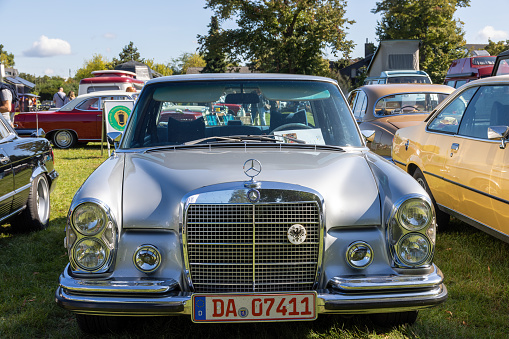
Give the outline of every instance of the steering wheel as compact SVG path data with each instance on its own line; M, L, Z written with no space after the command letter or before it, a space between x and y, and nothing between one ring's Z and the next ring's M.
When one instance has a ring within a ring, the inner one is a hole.
M418 108L414 106L410 105L405 105L407 106L404 106L398 109L394 109L393 112L396 112L397 110L398 113L403 112L404 109L407 108L411 108L413 109L412 112L414 111L418 111Z
M269 134L273 136L274 132L283 130L288 129L311 129L314 127L311 127L305 124L301 123L289 123L279 126L270 132Z

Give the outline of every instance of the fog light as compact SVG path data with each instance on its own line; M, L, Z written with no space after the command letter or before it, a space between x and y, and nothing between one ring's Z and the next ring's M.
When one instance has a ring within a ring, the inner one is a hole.
M159 266L161 262L161 255L159 251L155 246L151 245L141 245L136 251L133 258L134 263L137 269L143 272L148 273L155 271Z
M430 249L431 247L429 242L425 236L419 233L409 233L400 240L398 254L399 258L406 264L416 266L426 261L430 254Z
M369 244L360 241L350 244L346 253L346 257L348 264L354 268L358 268L361 269L365 268L370 265L373 259L373 251Z

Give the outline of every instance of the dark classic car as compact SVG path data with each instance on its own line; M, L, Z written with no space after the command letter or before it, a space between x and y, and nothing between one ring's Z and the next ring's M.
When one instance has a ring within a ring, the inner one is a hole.
M92 173L73 198L68 215L65 242L70 261L60 276L56 296L58 305L76 314L78 324L84 332L104 332L116 327L124 316L187 316L197 323L315 320L319 314L371 314L375 322L386 325L415 322L418 310L444 302L448 296L442 273L433 263L435 244L435 216L432 202L426 192L414 179L368 149L337 82L323 77L275 74L202 74L175 76L153 79L145 85L123 132L109 133L109 137L116 145L116 152ZM254 119L235 119L216 125L202 117L186 121L161 116L169 106L183 104L211 108L223 95L226 102L242 105Z
M102 136L102 104L103 100L133 100L137 94L136 92L115 91L99 91L86 94L80 95L58 110L50 111L20 113L15 116L14 123L16 130L33 130L41 128L46 132L46 137L52 142L55 147L64 149L72 147L78 142L100 141Z
M348 102L363 133L371 136L368 141L368 147L374 152L387 158L391 157L392 140L396 131L400 128L416 125L424 120L434 108L455 90L451 87L444 85L422 84L386 84L382 85L366 85L352 91L348 97Z
M9 124L0 115L0 223L10 222L13 231L25 232L43 229L48 226L50 214L50 193L54 188L58 174L54 168L54 158L52 149L50 144L46 139L33 137L23 138L19 137Z

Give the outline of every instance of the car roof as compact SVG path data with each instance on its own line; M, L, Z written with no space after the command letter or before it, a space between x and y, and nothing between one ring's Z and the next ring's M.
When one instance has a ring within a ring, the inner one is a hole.
M429 75L425 72L420 70L395 70L391 71L382 71L381 73L381 77L385 77L405 75L412 75L423 76L427 76Z
M76 99L82 99L91 97L102 96L114 96L125 95L130 96L134 93L137 93L135 92L127 92L124 90L106 90L104 91L96 91L84 94L82 94L76 97Z
M374 84L370 85L365 85L359 88L359 89L364 91L369 97L376 97L376 98L398 93L418 93L422 92L433 93L444 93L449 94L454 92L455 88L447 85L433 84Z
M469 82L461 87L459 88L463 88L465 86L469 87L470 86L501 83L509 83L509 75L505 74L506 75L501 75L488 77Z
M299 81L307 80L308 81L323 81L337 84L337 81L324 77L307 75L289 74L263 73L206 73L204 74L189 74L168 76L156 78L148 81L146 85L163 82L184 81L194 81L217 80L276 80Z

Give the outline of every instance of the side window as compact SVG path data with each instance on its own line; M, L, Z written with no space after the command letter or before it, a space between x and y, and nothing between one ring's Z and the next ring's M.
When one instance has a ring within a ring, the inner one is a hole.
M428 126L428 130L449 133L453 134L457 133L461 120L467 108L469 103L476 91L477 91L478 87L473 87L463 92L450 103L436 116L434 118Z
M365 93L361 91L357 94L357 98L354 109L354 116L359 119L360 119L364 116L366 108L367 102L367 97Z
M7 137L10 133L6 126L5 126L3 122L0 122L0 139L3 139Z
M452 86L450 87L455 87L455 81L451 80L447 80L445 83L445 85Z
M358 93L360 92L358 91L352 91L349 96L348 99L348 103L349 105L352 109L353 110L354 103Z
M462 86L467 83L467 80L458 80L457 82L456 80L455 88L458 88Z
M76 106L76 109L88 111L91 110L99 110L99 98L97 97L93 97L95 98L90 98L84 101Z
M487 132L489 126L509 126L509 86L482 86L476 94L467 109L461 122L458 134L465 136L482 139L488 139Z

